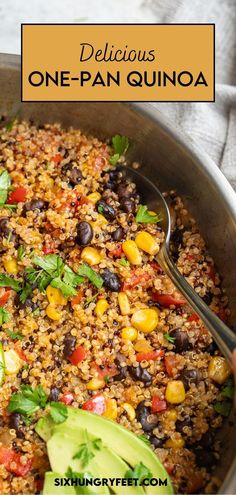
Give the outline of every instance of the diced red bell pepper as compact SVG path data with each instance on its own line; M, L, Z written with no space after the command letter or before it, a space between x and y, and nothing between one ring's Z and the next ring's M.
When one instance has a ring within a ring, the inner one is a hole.
M101 394L99 393L95 395L90 399L88 400L83 404L82 409L89 411L95 414L101 415L105 412L106 408L106 400L104 396Z
M55 252L55 247L51 244L45 243L43 246L43 252L45 255L50 254Z
M12 204L21 202L25 202L27 193L27 189L23 187L19 187L14 190L15 191L10 192L9 196L8 197L7 204Z
M113 363L104 363L101 368L96 362L91 363L91 367L95 369L98 375L99 380L100 379L104 379L106 377L110 378L118 374L118 371L116 365Z
M153 292L152 295L153 300L156 301L162 306L166 308L170 307L172 305L179 306L185 304L186 304L186 302L181 296L176 298L168 294L160 294L157 292Z
M15 350L19 356L23 361L27 362L27 359L25 354L21 348L19 347L18 346L17 342L14 346Z
M208 273L211 280L215 283L215 279L216 275L215 267L213 265L209 265L208 268Z
M167 408L167 404L165 400L159 400L161 399L157 396L154 396L152 399L152 403L151 407L152 413L155 413L165 411Z
M59 153L58 153L53 157L50 159L56 164L60 164L61 160L62 162L63 156Z
M173 377L174 372L173 371L176 366L176 359L175 355L166 355L164 361L166 369L168 376Z
M11 449L1 446L0 449L0 464L2 464L5 466L6 470L16 475L16 476L20 476L23 477L27 475L30 470L32 466L32 460L30 459L24 464L22 464L20 460L22 455L22 454L16 452L12 449Z
M64 393L60 399L60 402L64 403L65 405L69 405L74 401L74 397L72 393L71 392L67 392L65 393Z
M109 255L113 257L121 257L123 252L122 249L122 245L120 244L118 244L114 250L110 251Z
M145 352L141 352L136 355L136 359L139 363L140 362L144 360L148 361L155 360L164 356L165 353L164 350L153 350L155 351Z
M83 346L80 346L76 348L68 358L71 363L76 366L78 364L83 361L86 357L86 352Z
M3 307L7 302L10 296L11 292L11 290L7 289L6 289L4 294L0 297L0 307Z
M158 273L163 273L163 271L161 267L157 262L153 261L151 263L150 261L150 266Z
M195 313L193 313L193 314L189 316L187 320L188 322L199 321L199 318L197 314Z
M150 275L148 273L144 273L141 275L136 275L134 272L129 279L123 283L122 290L124 291L132 289L140 284L141 285L143 285L146 281L150 279Z
M77 294L76 296L72 297L71 302L72 306L73 306L80 303L83 296L83 291L80 290Z

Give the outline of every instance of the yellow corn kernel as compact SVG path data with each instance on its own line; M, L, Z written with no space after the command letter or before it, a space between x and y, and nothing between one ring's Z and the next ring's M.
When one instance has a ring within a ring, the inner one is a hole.
M151 255L156 255L159 250L159 246L158 244L152 235L147 232L142 231L138 233L135 239L135 243L137 244L138 248L142 249L145 252Z
M134 348L136 352L149 352L153 350L153 348L148 341L144 338L139 338L135 344L134 343Z
M117 418L117 403L115 399L107 399L106 402L106 408L104 414L103 412L103 416L107 417L114 420Z
M168 448L179 449L184 447L185 443L184 439L180 436L179 436L175 438L174 439L170 438L165 442L165 447Z
M49 318L55 321L59 321L61 318L61 312L57 311L54 305L53 304L49 304L46 309L46 313Z
M121 331L121 335L122 339L132 341L136 340L138 333L136 329L132 327L124 327Z
M100 389L104 387L105 385L105 381L101 379L97 378L93 378L87 383L86 388L89 390L95 391Z
M9 350L4 352L5 366L5 370L6 374L10 375L18 373L18 372L22 366L22 361L18 354L15 350L11 349Z
M155 309L152 308L148 309L142 309L134 312L131 319L132 324L136 329L145 333L149 333L151 332L157 327L159 319L159 313L160 312Z
M118 295L118 301L121 313L124 316L130 314L130 307L129 300L125 292L119 292Z
M223 384L227 378L231 375L232 371L225 358L220 356L216 356L212 358L211 358L208 369L208 374L210 378L214 381L219 384Z
M100 317L104 314L108 307L109 306L107 300L105 299L99 299L97 303L96 304L95 308L95 312L98 317Z
M60 290L49 285L46 290L46 293L49 303L53 305L61 305L63 306L67 304L67 300L63 295Z
M101 260L101 256L99 252L96 248L90 247L85 247L82 251L81 255L81 259L87 263L92 266L95 265L99 264Z
M179 404L185 401L185 391L184 386L182 381L178 380L172 380L168 382L165 394L165 397L168 402L172 404Z
M18 266L16 261L13 257L13 259L3 262L5 270L10 274L17 274L18 270Z
M107 220L103 215L99 214L98 213L96 221L94 221L90 222L93 227L98 227L102 228L104 226L109 222Z
M100 200L101 196L102 195L98 192L94 192L90 194L86 197L94 204L98 203L96 202Z
M128 241L124 241L122 245L122 248L129 262L134 265L140 265L142 262L142 258L138 248L136 244L133 240L126 240Z
M166 411L165 415L165 419L169 422L176 422L177 418L177 413L175 409L171 409L168 411Z
M123 403L122 406L124 410L125 410L130 421L133 421L135 419L136 415L134 407L131 404L127 403Z

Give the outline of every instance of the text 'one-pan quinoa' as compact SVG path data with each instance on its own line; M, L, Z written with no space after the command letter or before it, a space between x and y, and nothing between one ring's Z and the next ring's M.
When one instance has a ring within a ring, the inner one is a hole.
M25 123L15 123L1 131L0 146L0 338L1 342L0 353L0 494L35 494L41 492L45 470L50 470L45 444L34 430L37 420L51 410L54 415L63 413L63 405L71 405L112 419L148 441L169 473L176 493L214 492L219 481L210 474L219 457L219 443L215 441L215 433L230 412L233 386L230 369L213 342L210 335L154 259L164 238L159 222L158 212L149 212L134 184L130 184L123 178L118 165L128 147L128 138L116 135L110 145L82 134L78 129L63 130L58 124L39 127ZM224 321L227 317L227 301L220 287L219 277L194 221L187 212L180 197L171 191L169 198L175 225L171 241L172 253L179 269L203 299Z

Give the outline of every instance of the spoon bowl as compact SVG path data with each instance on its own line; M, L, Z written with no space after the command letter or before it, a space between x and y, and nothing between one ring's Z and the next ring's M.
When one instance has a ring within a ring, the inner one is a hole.
M156 212L162 218L159 224L165 233L165 239L158 253L155 258L163 270L169 277L173 283L189 304L195 313L197 314L211 334L214 340L224 355L230 365L232 364L232 353L236 345L236 336L232 330L213 312L191 286L180 272L172 259L169 246L171 234L171 217L168 205L159 189L147 178L132 168L124 166L120 167L124 177L136 184L138 190L142 197L142 203L148 206L148 210Z

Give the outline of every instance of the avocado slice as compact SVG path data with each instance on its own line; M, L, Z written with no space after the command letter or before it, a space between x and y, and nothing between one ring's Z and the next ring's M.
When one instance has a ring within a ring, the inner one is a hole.
M167 485L155 486L148 486L144 488L147 495L173 495L173 489L169 476L161 463L153 451L141 440L135 435L115 422L101 416L79 409L68 407L68 417L61 425L66 433L66 428L71 428L75 430L77 426L86 429L89 435L93 435L97 431L104 444L111 449L128 464L133 468L142 461L152 473L154 478L163 480L167 480ZM40 419L36 427L37 433L46 441L53 432L55 426L52 420L48 416Z
M62 478L62 475L58 473L54 472L47 472L45 475L43 490L43 495L63 495L76 495L75 488L72 486L63 486L65 487L57 486L54 483L54 482L56 478Z
M67 471L68 465L74 470L78 472L83 472L85 468L81 463L81 459L73 459L73 456L79 451L81 444L88 442L88 437L85 430L79 427L63 430L63 424L55 428L55 432L47 443L47 447L50 463L53 470L63 473ZM88 472L94 477L102 478L111 478L115 477L120 478L124 478L129 466L118 456L111 450L105 446L101 445L101 449L94 452L95 456L90 460L86 466L86 470ZM135 487L133 486L128 487L116 486L114 485L111 490L118 495L144 495L144 489L140 486ZM109 492L108 487L90 486L90 490L97 494L103 493L104 495ZM89 434L89 440L93 440L97 437L93 435L91 437ZM58 456L58 452L63 451L63 456ZM85 491L83 488L83 494Z

